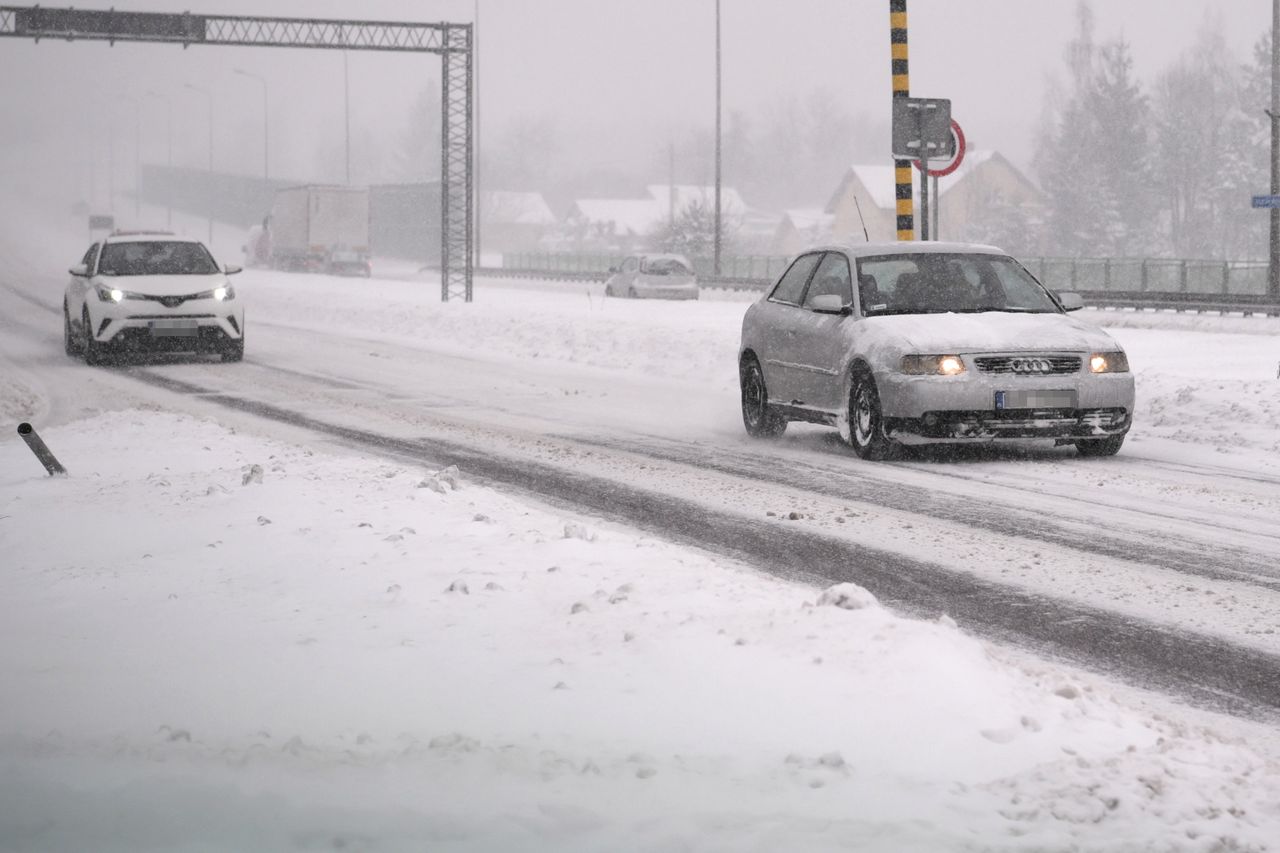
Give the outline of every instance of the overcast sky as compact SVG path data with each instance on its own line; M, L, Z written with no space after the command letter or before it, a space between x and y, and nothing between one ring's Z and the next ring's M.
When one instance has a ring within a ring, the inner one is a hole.
M3 169L20 169L32 138L47 152L102 146L104 114L116 113L119 158L131 157L135 107L120 94L142 97L143 160L162 162L166 152L163 100L146 92L175 98L175 161L203 167L207 153L206 102L184 83L211 88L216 112L215 157L217 169L253 173L261 168L261 91L253 81L232 72L237 67L268 79L274 173L298 179L331 179L343 145L342 55L325 51L51 43L0 39ZM714 0L479 0L482 133L488 139L521 116L544 115L556 121L560 144L585 166L652 159L667 139L712 126L714 98ZM1047 77L1061 72L1062 47L1073 29L1076 0L909 0L912 95L952 98L953 112L975 145L999 149L1023 165L1029 160ZM754 110L826 85L857 113L887 117L890 97L887 0L722 0L725 109ZM1209 26L1218 26L1241 59L1270 24L1269 0L1094 0L1099 38L1122 35L1131 43L1139 76L1150 80ZM116 0L77 7L294 16L470 21L477 6L472 0ZM398 134L415 93L438 80L438 59L413 55L352 54L350 58L354 150L375 137Z

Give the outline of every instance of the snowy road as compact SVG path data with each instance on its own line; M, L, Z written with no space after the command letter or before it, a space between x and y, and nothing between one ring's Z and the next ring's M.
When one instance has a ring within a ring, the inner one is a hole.
M249 272L237 284L251 300L247 362L237 365L179 361L93 371L61 354L58 263L8 247L0 296L5 372L29 389L27 411L5 413L7 418L38 417L51 426L99 409L141 404L200 414L259 431L308 430L400 455L458 464L470 474L735 556L773 571L803 579L853 580L906 612L950 615L971 631L1046 651L1220 708L1260 715L1280 710L1280 406L1266 370L1278 360L1275 322L1257 318L1246 329L1117 329L1137 366L1141 407L1133 439L1115 460L1082 460L1068 450L1037 447L955 457L927 454L894 464L868 464L851 457L828 430L796 428L779 444L752 443L742 435L736 403L734 348L743 302L707 300L695 305L604 303L595 289L479 281L476 303L440 305L434 282L346 280ZM1195 353L1215 352L1216 374Z

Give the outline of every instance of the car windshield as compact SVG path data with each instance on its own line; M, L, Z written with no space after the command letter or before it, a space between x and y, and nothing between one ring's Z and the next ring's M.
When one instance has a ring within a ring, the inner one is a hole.
M1016 261L1005 255L961 253L921 253L863 257L858 262L859 293L863 315L1004 312L1031 313L1060 313L1061 309L1047 291Z
M660 276L675 275L688 275L692 273L687 264L678 259L670 258L649 259L643 262L641 271L647 274Z
M134 241L128 242L110 243L104 247L98 269L99 274L114 276L180 275L210 275L219 271L215 261L202 244L185 241Z

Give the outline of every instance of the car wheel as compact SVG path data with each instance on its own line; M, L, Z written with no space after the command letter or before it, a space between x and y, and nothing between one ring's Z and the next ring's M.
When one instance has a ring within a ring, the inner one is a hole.
M884 434L881 406L873 376L867 370L858 370L854 374L850 384L848 412L848 440L855 453L862 459L877 461L890 458L898 446Z
M606 286L604 293L604 296L609 298L614 297L615 294L610 286Z
M636 291L633 287L628 289L627 298L634 299L639 298Z
M71 356L79 355L80 349L73 332L69 317L68 305L64 302L64 345L66 355Z
M102 363L103 359L102 347L96 340L93 334L90 317L86 306L82 312L82 353L87 365L98 365Z
M1118 453L1126 436L1122 434L1100 439L1077 440L1075 444L1078 454L1084 457L1099 457L1112 456Z
M787 427L787 419L768 403L768 395L762 370L757 360L753 357L745 358L740 367L741 402L744 426L750 436L758 438L775 438L782 435Z

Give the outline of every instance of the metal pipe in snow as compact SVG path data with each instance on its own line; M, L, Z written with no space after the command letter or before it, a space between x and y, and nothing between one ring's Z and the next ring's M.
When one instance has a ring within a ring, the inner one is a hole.
M50 475L67 474L66 469L62 466L35 431L31 424L26 422L19 424L17 431L38 459L44 466Z

